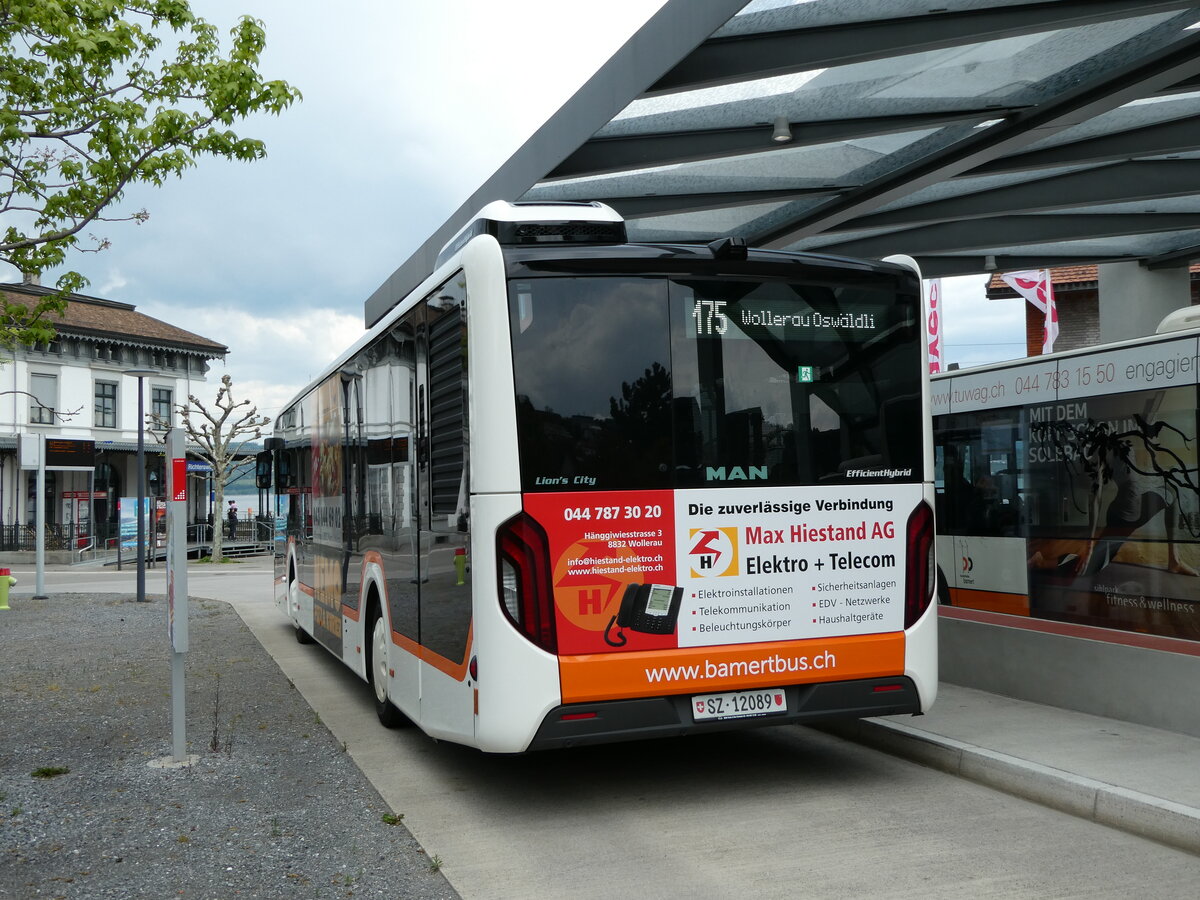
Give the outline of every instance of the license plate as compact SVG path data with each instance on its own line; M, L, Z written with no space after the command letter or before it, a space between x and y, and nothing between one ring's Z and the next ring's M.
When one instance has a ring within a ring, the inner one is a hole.
M783 689L732 692L704 695L697 695L692 698L694 721L737 718L768 715L786 712L786 698Z

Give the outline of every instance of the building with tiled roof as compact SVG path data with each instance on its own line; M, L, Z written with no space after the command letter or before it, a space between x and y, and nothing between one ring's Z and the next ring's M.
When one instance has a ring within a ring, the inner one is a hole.
M0 549L10 553L28 546L36 505L36 472L22 467L21 446L43 438L47 441L45 494L48 550L74 554L89 546L103 548L118 528L118 500L137 496L138 378L129 371L142 371L142 413L174 421L176 407L205 382L211 360L224 358L229 347L137 311L132 305L73 293L62 318L50 317L57 336L48 343L14 348L0 366ZM53 290L35 284L0 284L0 301L31 308ZM162 446L149 436L142 438L148 461L148 495L161 489ZM193 490L189 521L208 522L207 490Z
M1056 352L1091 346L1101 343L1099 320L1099 267L1095 265L1077 265L1050 269L1059 321L1060 332L1054 346ZM1029 303L1025 303L1026 356L1041 355L1044 321L1044 314ZM1002 280L1001 273L993 273L986 285L987 300L1019 299L1018 293ZM1192 265L1190 269L1191 301L1193 305L1200 303L1200 265Z

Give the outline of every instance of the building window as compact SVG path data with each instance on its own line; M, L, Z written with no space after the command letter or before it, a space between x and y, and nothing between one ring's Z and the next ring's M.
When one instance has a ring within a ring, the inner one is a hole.
M94 423L95 427L115 428L117 424L117 384L110 382L96 382L95 389L95 406Z
M169 388L153 387L151 391L151 413L155 423L169 426L173 425L173 391Z
M29 420L31 424L54 424L57 399L57 377L52 374L30 373L30 416Z

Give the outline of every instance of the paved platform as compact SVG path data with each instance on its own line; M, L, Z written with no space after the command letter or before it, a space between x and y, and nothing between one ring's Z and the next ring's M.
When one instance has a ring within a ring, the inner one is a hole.
M1200 738L1010 698L942 682L934 709L925 716L870 719L825 726L823 730L1099 823L1131 832L1200 855ZM191 595L226 600L246 619L251 609L269 604L270 557L248 560L232 566L189 566ZM46 567L46 589L79 592L129 591L134 574L128 567L124 572L65 566ZM13 594L30 593L34 580L33 566L17 565L12 570L21 579ZM1180 703L1196 703L1195 685L1171 686Z
M1010 698L942 682L934 709L925 716L906 718L877 718L826 726L827 731L912 760L1093 821L1200 854L1200 738ZM1194 689L1178 691L1179 702L1195 702Z

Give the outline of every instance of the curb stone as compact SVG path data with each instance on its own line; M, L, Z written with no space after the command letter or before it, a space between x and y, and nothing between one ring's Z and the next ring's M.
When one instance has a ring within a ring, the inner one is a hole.
M1083 818L1131 833L1200 855L1200 809L1093 779L884 719L866 719L816 725L820 730L1001 791Z

